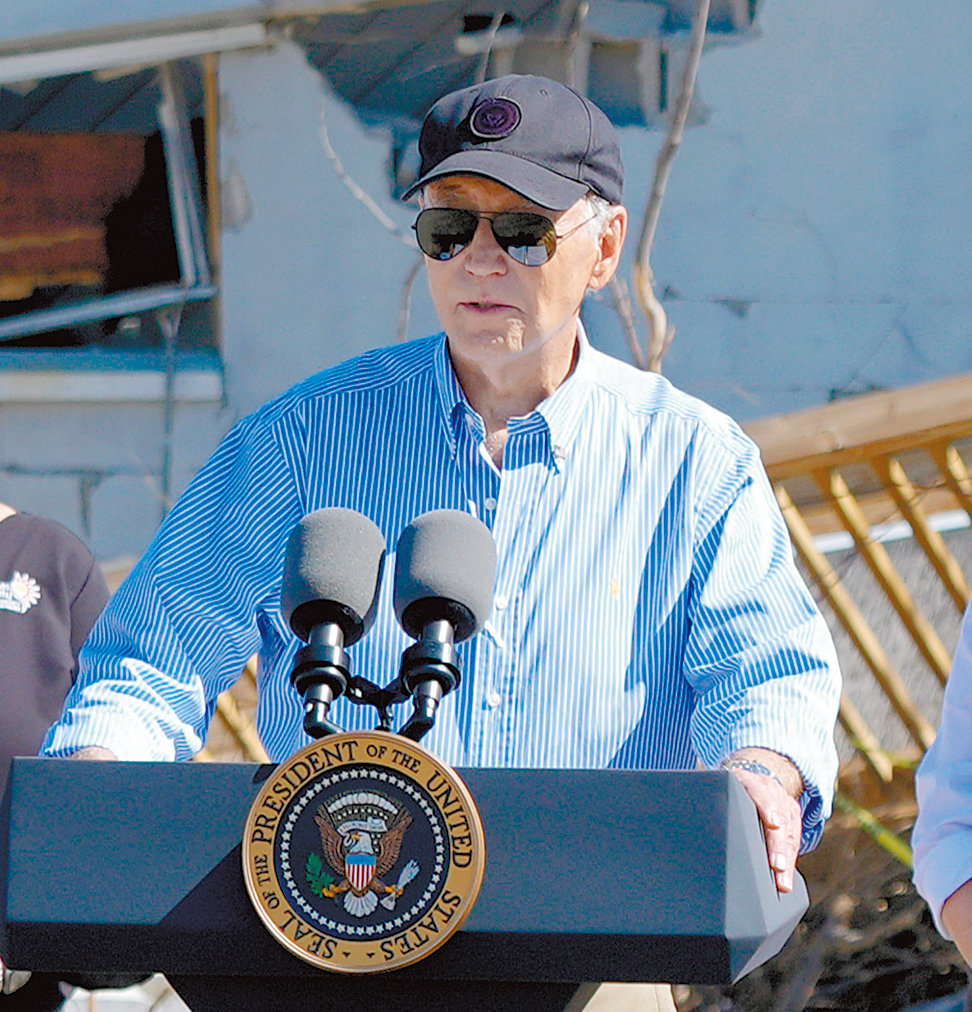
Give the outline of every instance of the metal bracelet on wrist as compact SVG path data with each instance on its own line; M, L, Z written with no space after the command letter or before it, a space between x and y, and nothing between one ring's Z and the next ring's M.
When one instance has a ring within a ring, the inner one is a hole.
M786 788L781 778L778 774L763 763L755 760L743 758L730 758L723 760L720 764L720 768L726 770L741 770L766 775L772 778L786 791Z

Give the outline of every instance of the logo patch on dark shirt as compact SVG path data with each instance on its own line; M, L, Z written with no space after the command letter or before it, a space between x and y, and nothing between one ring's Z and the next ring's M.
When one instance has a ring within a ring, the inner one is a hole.
M11 579L5 582L0 582L0 609L20 614L24 614L33 606L39 602L41 595L41 589L37 581L27 574L15 571Z

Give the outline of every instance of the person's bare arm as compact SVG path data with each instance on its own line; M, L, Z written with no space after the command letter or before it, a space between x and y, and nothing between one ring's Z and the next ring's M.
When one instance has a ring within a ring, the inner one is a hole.
M729 758L755 761L770 769L775 776L741 769L732 770L754 802L764 830L768 858L779 892L790 892L793 887L793 880L802 832L802 814L798 800L804 789L803 779L798 769L788 758L774 751L758 748L744 748L733 753Z
M949 897L944 903L941 916L942 921L968 964L972 965L972 880L969 880Z
M89 746L69 754L66 758L77 760L96 760L117 761L117 756L108 749L97 746Z

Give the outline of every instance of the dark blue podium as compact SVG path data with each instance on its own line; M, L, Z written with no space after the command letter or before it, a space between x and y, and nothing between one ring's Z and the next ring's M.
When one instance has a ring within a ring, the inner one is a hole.
M798 875L793 893L776 893L755 808L735 778L725 772L688 772L470 769L460 771L480 808L486 832L487 868L480 898L461 932L425 960L389 974L348 975L319 970L288 953L268 934L250 904L242 878L240 844L249 807L271 767L251 764L154 764L15 759L0 819L0 952L11 967L63 973L164 972L194 1012L304 1008L411 1009L427 1012L562 1009L580 981L639 981L728 984L778 952L807 908L806 888Z

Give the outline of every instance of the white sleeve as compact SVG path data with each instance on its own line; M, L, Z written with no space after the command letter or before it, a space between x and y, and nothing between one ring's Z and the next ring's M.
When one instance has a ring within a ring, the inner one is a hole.
M972 877L972 602L964 615L960 640L946 688L941 721L937 738L923 759L916 775L916 790L919 812L912 836L915 863L914 878L916 888L929 904L937 926L945 937L950 937L941 922L941 910L947 898Z

